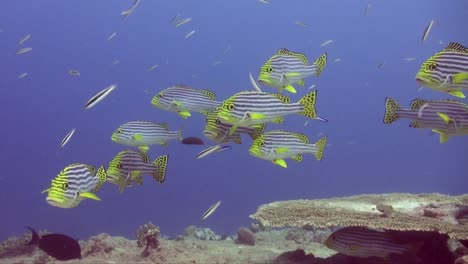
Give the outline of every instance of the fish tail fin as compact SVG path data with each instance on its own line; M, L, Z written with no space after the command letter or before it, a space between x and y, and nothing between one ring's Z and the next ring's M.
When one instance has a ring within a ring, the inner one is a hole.
M318 77L319 77L323 71L327 64L327 53L323 53L320 57L316 59L316 60L313 64L317 69L315 74L317 78Z
M29 243L27 244L29 245L38 244L38 243L40 239L40 238L37 232L32 228L28 226L27 227L32 233L32 237Z
M317 117L317 112L316 114L315 106L317 94L317 90L316 90L312 92L308 94L307 94L298 101L298 103L304 106L304 108L301 114L309 118L314 119Z
M317 150L316 151L314 154L314 155L318 161L322 160L325 146L326 146L327 140L327 136L324 136L316 142L315 142L314 146L315 145Z
M182 134L184 127L181 127L178 131L178 137L181 142L183 139L183 135Z
M168 155L164 155L157 158L157 159L153 161L153 165L156 167L156 171L157 172L153 173L153 178L160 183L163 183L165 180L167 166L168 160Z
M397 114L397 110L401 109L401 106L393 99L389 97L387 97L385 103L385 109L384 120L383 120L385 124L389 124L399 119L399 117Z
M253 140L254 140L260 136L264 131L266 127L266 123L262 123L264 124L256 125L254 126L254 130L249 133L250 138Z
M96 178L98 179L98 182L96 186L93 191L96 192L98 191L107 180L107 175L106 170L104 166L100 166L96 174Z

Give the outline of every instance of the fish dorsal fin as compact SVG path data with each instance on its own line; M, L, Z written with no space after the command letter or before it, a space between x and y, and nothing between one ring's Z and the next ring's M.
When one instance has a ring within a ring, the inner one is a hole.
M411 100L410 109L415 110L419 110L422 106L428 102L428 100L420 99L414 99L412 102Z
M185 84L177 84L173 86L175 87L185 89L194 89L190 86Z
M304 65L308 65L308 60L305 54L296 52L293 52L285 48L283 48L276 52L277 55L286 55L293 56L299 59L303 62Z
M292 159L297 162L302 162L303 160L303 156L300 154L298 154L294 156L290 159Z
M290 102L290 98L287 96L283 94L273 94L275 97L279 99L282 103L289 104Z
M445 48L444 50L447 51L451 51L460 52L468 54L468 48L456 42L450 42Z
M291 133L306 144L310 143L309 142L309 139L305 134L299 133Z
M148 154L141 152L139 152L139 154L141 157L143 162L145 163L149 163L149 158Z
M167 130L169 130L169 126L168 123L156 123L157 125Z
M215 93L209 90L200 90L203 94L207 95L212 101L216 101L216 97Z

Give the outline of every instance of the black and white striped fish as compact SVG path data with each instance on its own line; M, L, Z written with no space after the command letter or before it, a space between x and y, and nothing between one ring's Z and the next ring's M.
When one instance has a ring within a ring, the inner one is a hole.
M51 187L42 192L47 192L48 194L46 200L50 205L63 208L72 208L78 206L81 202L83 200L87 198L95 200L100 200L100 198L95 194L106 181L106 173L104 167L102 166L96 171L95 167L90 165L79 163L75 163L67 166L51 181Z
M305 86L305 79L313 75L318 77L324 69L327 63L327 54L325 53L320 56L312 65L309 65L307 56L301 53L295 52L282 48L271 57L267 61L260 69L260 73L258 79L259 82L272 87L276 88L281 92L284 90L288 91L292 93L296 93L295 88L291 85L296 84L301 86Z
M241 134L249 134L250 138L254 139L261 135L265 129L266 125L264 122L264 124L254 125L250 127L238 127L235 133L229 136L229 131L232 127L232 125L226 124L221 122L217 117L219 109L218 107L216 110L207 114L206 119L206 123L205 127L203 131L204 136L209 139L216 143L221 144L231 142L231 141L238 144L242 144Z
M112 137L112 141L124 145L138 147L140 151L147 152L149 149L149 145L158 144L156 145L167 146L168 141L177 139L182 140L182 130L174 131L169 131L168 124L164 123L157 123L145 121L131 121L122 125L114 131Z
M206 90L196 89L186 85L177 85L165 89L154 96L151 102L156 108L178 113L181 117L185 119L191 116L191 112L198 112L205 115L212 111L222 103L217 101L216 100L216 96L211 90Z
M287 169L287 165L284 159L290 158L298 162L302 162L303 158L302 154L309 153L313 154L317 160L322 160L324 150L327 141L327 137L323 137L313 144L310 144L307 136L303 134L280 130L273 130L259 136L259 137L254 140L249 150L250 154L255 157L271 161L275 164Z
M390 234L384 231L380 231L366 228L364 227L346 227L333 232L327 239L324 244L329 248L336 251L349 256L359 257L363 258L372 257L388 258L390 254L403 254L409 251L416 251L423 243L407 244L400 244L395 241Z
M90 98L84 106L85 111L86 110L91 108L101 101L111 93L111 92L118 86L114 84L107 87L96 94L91 98Z
M125 187L135 183L139 185L143 184L143 175L151 175L154 179L160 183L164 183L168 160L168 155L164 155L157 158L151 163L150 163L148 155L144 153L130 150L125 150L118 153L109 163L107 171L107 181L119 185L119 190L121 194Z
M290 98L281 94L276 94L254 91L244 91L236 94L225 100L221 106L217 117L224 123L234 126L230 129L229 135L231 135L236 131L237 127L246 127L271 122L278 123L282 123L286 115L298 114L313 119L323 119L317 116L315 108L317 94L316 90L301 98L297 103L290 103Z
M438 100L430 100L416 99L411 102L410 109L403 109L396 101L391 98L386 98L385 106L384 123L389 124L401 118L412 120L409 127L418 128L430 128L436 133L440 134L440 142L445 143L452 135L468 135L468 104L463 103L452 99Z
M447 93L460 98L465 98L464 93L460 90L464 89L468 89L468 48L456 42L451 42L441 51L435 54L422 64L419 71L416 76L417 83L423 86L439 91Z

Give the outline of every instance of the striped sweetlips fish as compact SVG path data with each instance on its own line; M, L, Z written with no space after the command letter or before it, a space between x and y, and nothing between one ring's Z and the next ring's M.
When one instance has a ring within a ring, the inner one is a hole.
M261 66L258 81L259 82L268 86L276 88L281 92L284 90L288 91L292 93L297 93L292 84L297 84L301 86L305 86L305 79L313 75L319 77L327 63L327 54L323 53L312 65L309 65L307 56L301 53L291 51L285 48L282 48L276 52L273 56L269 58L265 64Z
M156 108L178 113L181 117L185 119L191 116L191 112L198 112L205 115L212 111L222 103L217 101L216 100L216 94L209 90L196 89L186 85L176 85L163 90L154 96L151 102Z
M279 130L273 130L259 136L259 137L254 140L249 150L250 154L258 158L271 161L275 164L282 167L287 168L287 165L284 159L289 158L301 163L303 159L302 154L309 153L313 154L317 160L322 160L324 150L327 141L327 137L323 137L316 142L312 144L309 143L309 139L305 134Z
M65 167L51 182L50 187L41 193L48 193L46 200L50 205L63 208L72 208L78 206L81 202L83 200L87 198L100 201L100 198L95 194L106 181L106 175L105 168L102 166L96 171L95 167L90 165L79 163L74 163Z
M266 127L266 123L251 126L247 127L238 127L236 131L231 135L229 135L229 131L232 127L232 125L222 123L217 116L220 109L219 107L214 111L209 113L206 117L206 123L205 127L203 131L204 136L209 139L216 143L221 144L231 142L231 141L237 144L242 144L241 134L248 134L252 140L262 134Z
M315 107L317 92L316 90L307 94L295 103L290 103L290 98L282 94L277 94L254 91L242 91L232 96L223 102L217 116L222 123L233 125L228 134L232 136L238 127L247 127L270 122L277 123L282 123L286 115L298 114L313 119L320 119L325 122L325 119L318 117L316 113Z
M452 99L436 100L415 99L412 101L409 109L404 109L394 100L390 98L386 98L385 106L384 123L389 124L401 118L407 119L411 119L410 127L415 128L427 128L432 129L433 132L440 134L440 142L445 143L452 135L468 135L468 104L463 103Z
M169 140L182 140L182 128L177 131L169 131L168 124L166 123L157 123L145 121L131 121L122 125L115 130L111 138L113 142L114 142L128 146L132 146L137 147L140 151L147 152L149 149L149 145L158 144L156 145L167 146Z
M118 153L109 163L107 171L107 181L114 184L119 185L119 190L121 194L126 186L130 186L134 183L139 185L143 184L143 175L151 175L157 182L162 183L165 181L166 172L168 160L168 155L163 155L157 158L151 163L148 155L144 153L131 150L125 150Z
M361 227L345 227L334 232L328 237L324 243L328 248L349 256L365 258L372 257L378 257L388 259L392 253L398 255L410 252L416 253L423 244L423 242L419 242L402 244L394 238L394 235L386 231L382 231Z
M460 98L465 98L464 93L460 90L464 89L468 89L468 48L467 48L460 44L455 42L451 42L441 51L432 56L422 64L419 71L416 76L416 81L421 85L438 91L447 93Z

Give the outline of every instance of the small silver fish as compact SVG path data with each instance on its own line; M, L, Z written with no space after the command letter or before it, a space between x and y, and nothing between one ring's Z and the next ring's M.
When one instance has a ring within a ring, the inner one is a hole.
M72 69L68 71L69 74L73 76L80 76L80 72L78 70L74 70Z
M332 40L328 40L324 42L319 46L322 47L323 47L327 45L332 43L334 41Z
M21 79L26 77L27 75L28 77L28 73L25 72L21 74L17 77L17 79Z
M181 26L191 21L193 19L191 18L187 18L180 20L174 24L176 28L177 27Z
M18 43L18 45L22 45L28 40L31 38L31 34L29 34L27 35L21 39Z
M255 90L259 92L262 92L261 88L259 86L254 79L251 73L249 73L249 78L252 85Z
M32 52L32 48L31 47L27 47L25 48L20 49L15 53L18 55L30 52L31 50Z
M74 127L62 140L60 144L60 148L63 148L69 141L74 134L76 130Z
M367 5L365 10L364 15L367 16L370 8L371 6L371 5L369 2L368 5Z
M124 18L125 19L133 13L140 2L142 0L134 0L134 1L132 5L129 9L122 11L121 14Z
M204 220L214 213L219 206L220 206L221 202L222 201L217 201L216 203L211 206L208 210L204 212L201 218L201 220Z
M265 4L269 4L271 3L267 0L257 0L260 2Z
M416 57L407 57L403 59L408 62L412 61L416 59Z
M303 27L309 28L310 26L310 25L305 23L305 22L300 21L296 21L295 24L300 26Z
M225 55L231 50L231 46L229 43L228 45L223 52L223 55Z
M174 24L181 15L179 14L177 14L177 15L173 17L170 21L171 24Z
M192 36L195 32L195 30L193 30L191 31L185 35L185 38L188 38Z
M212 146L202 151L197 155L197 159L200 159L209 155L216 152L219 152L233 148L230 146L222 146L221 144L217 144L219 145Z
M222 61L216 61L212 63L212 66L215 66L222 63Z
M84 106L84 110L90 109L91 108L101 101L111 93L117 86L118 85L114 84L107 87L101 91L99 92L90 99L87 102Z
M429 24L426 27L423 33L421 41L423 42L421 43L424 43L428 37L430 32L431 32L432 29L435 22L434 20L431 20Z
M158 67L160 66L157 64L152 66L151 66L146 69L146 71L151 71L157 68Z
M117 32L113 32L107 39L108 40L110 40L114 38L117 34Z

